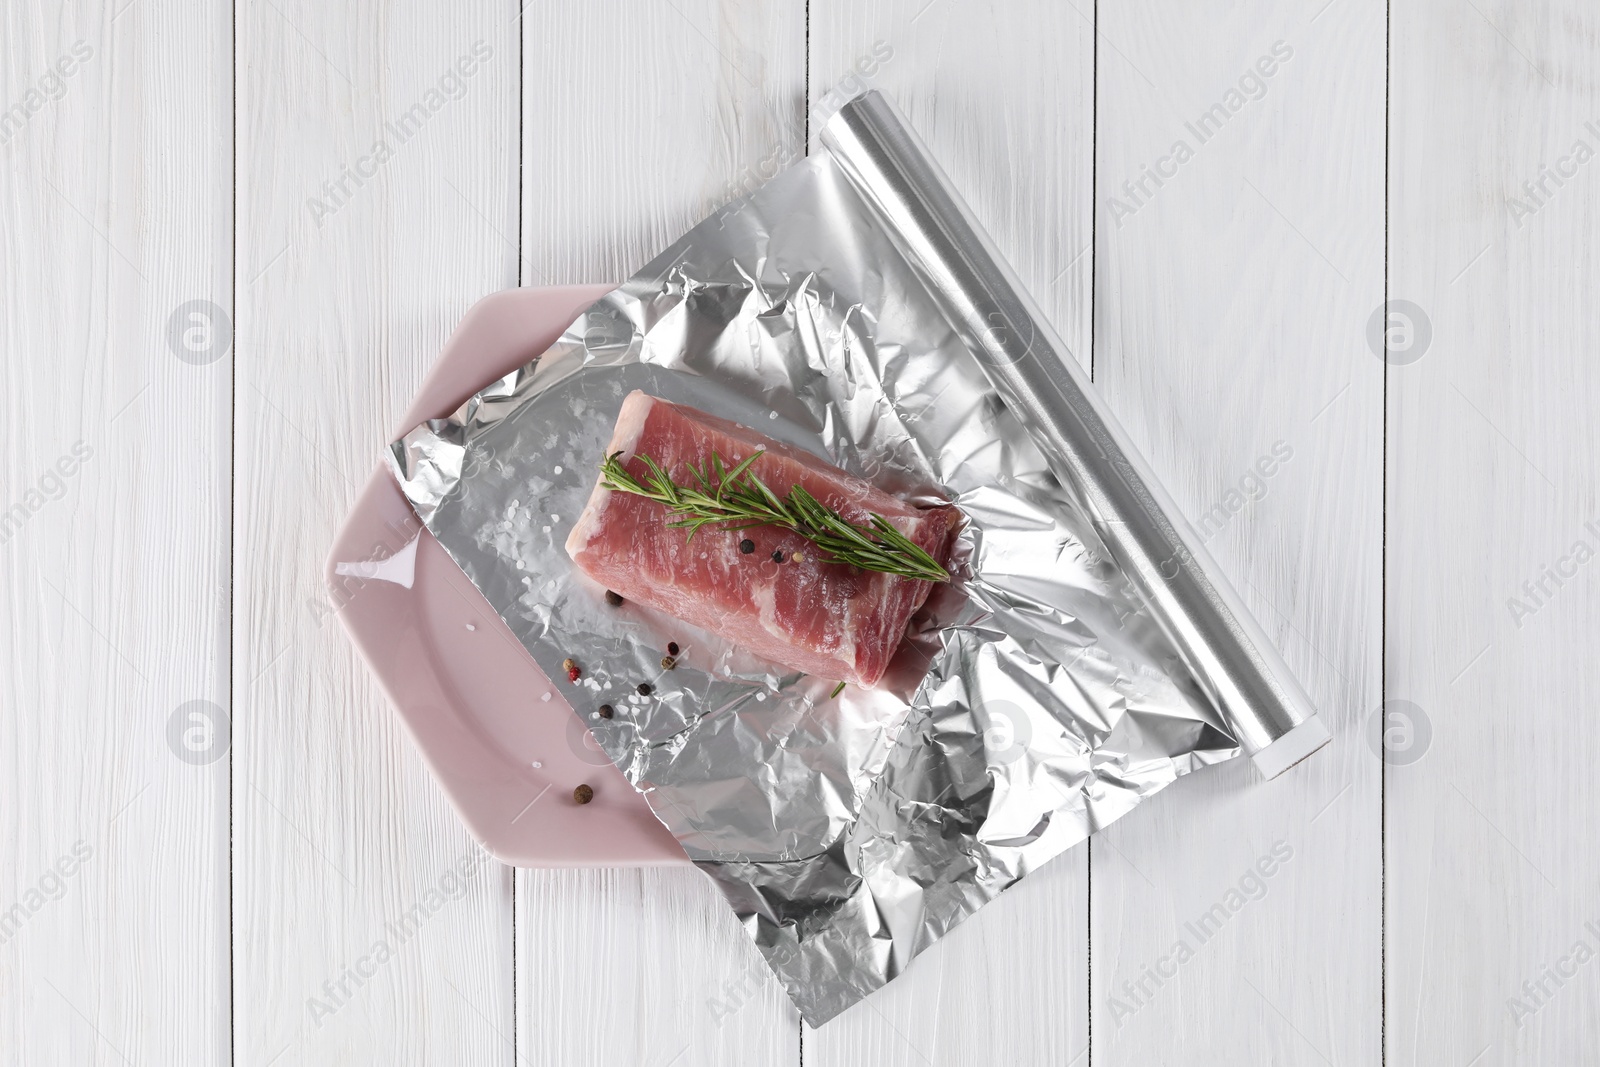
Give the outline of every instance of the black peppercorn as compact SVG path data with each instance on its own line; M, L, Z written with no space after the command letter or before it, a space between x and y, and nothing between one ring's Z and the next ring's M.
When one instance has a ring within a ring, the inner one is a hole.
M675 642L669 642L667 649L668 654L675 657L680 653L680 646Z
M614 607L619 606L624 602L624 598L619 594L611 590L607 590L605 594L605 599L608 604Z
M608 720L614 718L614 709L612 705L608 704L603 704L598 708L598 712L601 718Z
M783 553L779 550L773 552L771 558L773 562L782 564L784 558Z
M754 552L756 546L752 540L747 538L740 541L739 547L742 554L750 554Z
M592 787L587 784L581 784L574 789L573 796L575 802L581 805L585 805L591 802L594 797L594 791Z
M650 683L642 682L637 685L637 692L641 695L649 696L653 692L653 688Z

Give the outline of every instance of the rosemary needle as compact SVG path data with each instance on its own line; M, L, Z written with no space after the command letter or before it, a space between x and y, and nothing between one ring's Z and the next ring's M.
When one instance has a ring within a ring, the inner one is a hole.
M713 451L709 470L686 463L696 484L679 485L649 454L636 454L648 473L642 481L626 469L619 452L607 456L601 464L601 484L607 488L657 501L679 517L667 525L687 529L690 540L705 525L734 531L759 526L774 526L792 531L828 554L828 562L920 580L947 582L950 574L925 550L913 542L880 514L871 514L867 525L851 523L796 483L781 499L750 470L765 451L760 449L729 470L721 456Z

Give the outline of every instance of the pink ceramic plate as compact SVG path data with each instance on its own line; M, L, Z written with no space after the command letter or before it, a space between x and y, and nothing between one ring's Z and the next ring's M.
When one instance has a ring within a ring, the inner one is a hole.
M418 520L386 469L378 467L332 546L326 576L334 604L350 636L404 721L430 768L471 833L502 862L527 867L652 865L689 862L677 842L595 744L588 731L487 602L425 529L409 547ZM585 286L505 291L483 299L465 315L396 431L396 437L427 419L447 416L475 391L546 350L578 313L611 287ZM595 791L592 803L578 805L574 789L586 783Z

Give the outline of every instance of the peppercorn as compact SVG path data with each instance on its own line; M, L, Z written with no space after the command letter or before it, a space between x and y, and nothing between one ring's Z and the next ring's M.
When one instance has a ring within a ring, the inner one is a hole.
M605 594L605 600L611 606L615 607L619 606L624 602L624 598L619 594L611 590L607 590Z
M675 669L676 663L676 659L671 656L666 656L661 659L660 664L663 669L667 670L671 670Z
M581 784L573 790L573 797L576 803L583 805L590 803L594 797L594 791L592 787L587 784Z
M566 672L570 683L575 683L581 675L581 671L576 662L571 657L564 660L562 665Z
M781 564L785 559L781 550L777 550L772 553L771 558L773 562Z
M746 554L750 554L754 552L756 546L752 540L747 538L740 541L739 546L741 553Z
M653 688L650 683L642 682L637 685L637 692L641 695L649 696L653 692Z
M676 658L680 651L679 645L675 642L669 642L667 648L668 654Z
M598 709L601 718L609 720L614 717L614 709L612 705L608 704L602 704Z

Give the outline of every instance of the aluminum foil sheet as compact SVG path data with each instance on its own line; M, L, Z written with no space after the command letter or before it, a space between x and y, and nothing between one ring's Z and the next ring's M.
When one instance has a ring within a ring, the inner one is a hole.
M726 897L808 1023L821 1024L900 973L912 958L1001 891L1184 773L1273 738L1307 714L1274 672L1270 650L1230 614L1157 490L1075 370L1025 366L1071 358L989 253L954 196L877 94L867 94L828 122L823 150L715 213L577 319L550 351L389 447L388 462L421 518L552 678L569 657L583 666L571 700L597 741ZM941 587L916 619L885 684L870 692L784 671L718 639L630 603L614 608L566 556L562 545L591 490L622 399L635 388L744 423L917 502L952 501L964 514L950 587ZM661 667L669 641L681 646L675 670Z

